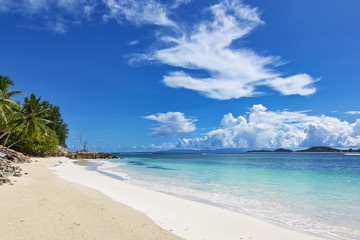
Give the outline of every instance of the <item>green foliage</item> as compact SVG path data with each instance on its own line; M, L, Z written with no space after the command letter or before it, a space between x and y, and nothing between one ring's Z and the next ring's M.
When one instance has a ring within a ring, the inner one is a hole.
M65 142L68 136L69 132L68 126L64 121L62 118L62 114L60 112L60 108L57 106L55 106L46 101L42 102L42 105L48 108L50 108L47 119L51 121L47 126L51 129L55 131L58 138L59 145L66 147L66 142Z
M10 87L14 86L14 85L13 81L9 78L5 76L0 76L0 131L5 128L6 125L8 121L8 117L12 112L12 110L18 108L18 104L11 99L11 97L12 97L22 92L20 91L10 91Z
M9 77L5 76L1 76L0 74L0 91L5 94L7 94L7 97L10 98L18 94L22 93L22 92L17 90L13 91L10 91L10 88L14 86L14 83Z
M24 103L19 110L16 110L15 118L13 121L9 122L9 126L13 129L24 125L24 129L22 133L21 138L36 138L40 135L47 135L47 130L46 125L52 122L47 119L48 114L51 110L45 106L41 102L41 97L37 98L34 93L30 95L32 96L24 98Z
M26 138L24 141L20 142L16 145L14 145L14 149L29 155L38 155L42 153L43 152L51 152L56 151L56 145L58 145L58 139L56 134L55 131L51 130L52 129L47 129L47 135L40 135L35 138ZM16 137L16 134L14 139L18 139L21 135L21 131L20 130Z
M68 136L69 132L68 126L62 118L59 107L53 105L46 101L41 101L41 97L36 97L35 94L31 94L30 97L25 97L23 104L16 103L10 98L22 92L18 91L10 91L10 88L14 86L14 83L8 77L0 76L0 142L10 148L12 147L17 150L30 155L41 155L41 153L46 152L56 151L56 145L60 145L66 147L65 141Z

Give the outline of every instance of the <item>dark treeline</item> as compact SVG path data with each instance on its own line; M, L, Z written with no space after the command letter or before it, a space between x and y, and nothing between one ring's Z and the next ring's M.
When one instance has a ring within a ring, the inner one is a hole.
M67 124L64 121L60 112L60 108L51 104L47 101L43 101L34 94L24 98L22 103L13 101L13 97L23 93L17 90L14 91L10 89L14 86L14 82L9 77L1 76L0 74L0 144L27 154L36 155L43 152L49 152L56 151L56 146L58 145L66 147L66 141L69 132Z

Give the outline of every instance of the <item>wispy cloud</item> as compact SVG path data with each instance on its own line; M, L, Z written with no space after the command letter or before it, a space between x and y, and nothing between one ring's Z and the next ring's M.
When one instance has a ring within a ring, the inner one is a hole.
M166 26L175 26L175 23L168 18L168 7L160 2L153 0L103 0L109 9L109 13L104 14L104 20L113 19L121 23L125 20L139 24L152 24Z
M290 95L294 94L305 95L315 94L316 90L312 85L316 80L307 74L300 74L289 76L283 76L273 69L279 62L279 58L271 56L261 56L257 54L252 50L247 48L238 48L234 49L231 45L234 41L242 38L248 34L256 27L264 23L260 18L257 8L253 8L245 4L238 0L223 0L218 4L211 6L209 10L212 15L212 19L206 19L194 27L190 32L183 32L181 36L163 36L159 39L172 45L170 47L157 50L150 54L141 56L143 59L156 61L173 66L183 68L183 71L172 72L164 77L163 81L167 86L175 88L183 88L197 91L208 97L222 100L235 98L255 96L262 93L256 91L256 86L268 86L278 91L284 95ZM192 76L184 71L187 69L194 69L203 70L208 73L208 77L200 78Z
M62 34L66 32L69 26L75 22L79 23L80 22L90 20L95 8L97 0L22 0L16 1L0 0L0 12L5 13L15 14L23 16L27 23L22 26L29 26L35 29L46 29Z
M177 0L164 4L159 1L153 0L21 0L17 1L7 0L0 0L0 13L8 13L21 15L26 17L27 25L29 25L29 21L33 24L37 24L36 28L48 29L61 34L65 32L74 22L79 23L92 20L94 15L102 15L103 20L113 19L120 23L125 20L139 25L144 24L151 24L163 26L174 26L176 25L168 16L172 10L189 1L183 0Z
M194 123L197 120L193 118L186 118L184 114L180 112L169 112L165 113L159 113L152 115L146 116L143 118L150 120L156 121L158 123L156 128L153 128L154 132L151 133L152 136L167 137L173 137L180 134L184 133L188 133L196 130L196 127Z
M356 115L360 114L360 111L349 111L345 112L345 114Z
M67 32L67 27L66 23L62 22L64 21L60 19L55 19L57 20L49 21L47 22L45 26L48 29L53 31L59 34L63 34Z
M137 44L140 42L138 40L134 40L128 43L130 44L128 45L132 46Z
M181 5L190 3L192 0L176 0L172 3L173 4L169 6L172 8L177 8Z
M224 115L221 121L221 127L207 133L205 137L189 139L180 139L175 143L166 143L159 148L184 148L203 149L226 148L274 148L281 147L292 148L316 146L355 147L360 147L360 119L352 123L346 122L334 117L323 116L312 116L303 112L294 112L286 110L280 111L271 111L261 104L252 106L248 115L235 117L230 113Z
M10 11L10 10L14 4L13 0L0 0L0 13L3 12L5 12Z

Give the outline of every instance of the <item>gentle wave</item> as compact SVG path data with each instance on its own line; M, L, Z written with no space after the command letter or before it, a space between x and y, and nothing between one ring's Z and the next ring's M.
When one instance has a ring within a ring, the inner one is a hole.
M97 169L99 172L106 173L117 176L123 179L124 180L128 180L132 178L127 174L116 170L119 168L119 167L125 165L125 163L108 163L108 164L100 166Z
M187 188L170 186L158 183L154 180L142 181L135 177L126 180L126 182L152 190L169 194L188 199L198 201L228 209L229 210L247 214L271 221L280 222L294 228L316 234L324 235L329 234L335 237L345 237L349 239L359 239L358 237L360 233L355 229L345 227L329 225L313 220L304 216L294 214L281 206L268 203L252 199L246 199L227 194L213 193L205 191L201 191Z

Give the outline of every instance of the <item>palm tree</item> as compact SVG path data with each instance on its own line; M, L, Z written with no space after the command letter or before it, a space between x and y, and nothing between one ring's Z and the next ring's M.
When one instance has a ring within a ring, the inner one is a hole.
M17 107L18 106L16 102L11 99L14 96L23 92L19 91L10 91L9 88L14 86L13 82L9 77L3 76L0 75L0 123L0 127L5 127L1 125L5 125L7 124L7 120L6 113L10 112L12 109Z
M0 90L0 126L3 127L6 125L8 120L7 115L10 111L18 107L18 105L16 102L9 98L8 94L5 93ZM4 126L2 126L3 124Z
M14 83L9 77L0 75L0 91L1 91L5 94L10 98L18 94L22 93L22 92L17 90L13 91L8 90L15 85L14 84Z
M30 98L26 97L24 99L24 103L22 107L18 111L17 109L16 119L8 123L11 126L13 126L8 132L0 136L0 139L7 134L9 134L17 128L23 126L24 126L24 130L22 132L20 139L10 145L9 148L24 140L28 137L32 137L36 138L40 136L41 134L46 136L48 131L47 124L51 123L51 120L46 119L48 114L51 109L41 104L41 97L37 98L35 94L31 94Z

